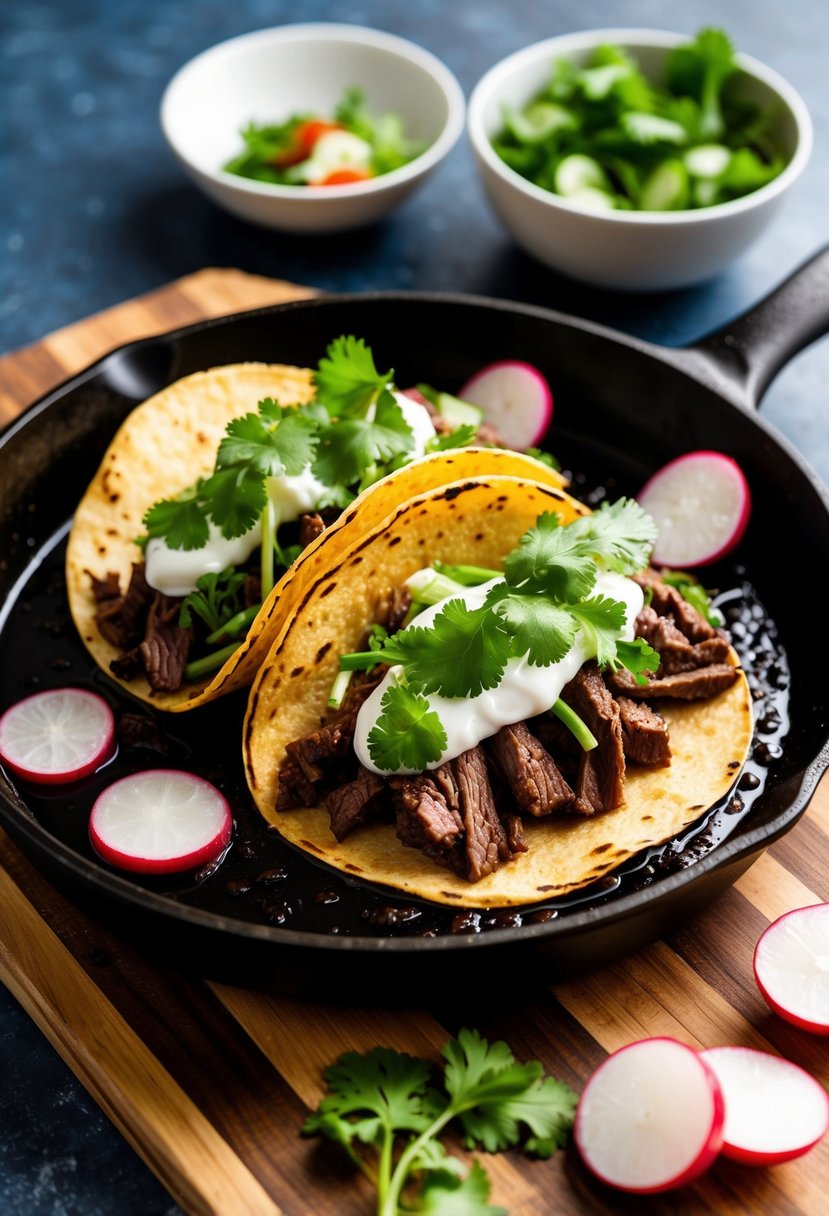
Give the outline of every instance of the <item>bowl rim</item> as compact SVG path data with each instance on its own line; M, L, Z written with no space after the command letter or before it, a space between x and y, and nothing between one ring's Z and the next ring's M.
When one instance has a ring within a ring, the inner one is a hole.
M185 62L170 79L161 98L159 114L161 128L169 147L191 173L224 190L266 198L299 201L317 207L333 200L373 195L411 181L433 169L452 149L464 128L466 105L464 93L454 73L434 54L410 40L375 28L353 24L317 22L264 27L227 39L208 48ZM420 154L407 164L364 182L327 186L321 193L303 184L285 185L257 181L229 173L222 169L206 169L193 160L186 149L173 137L171 115L177 103L177 94L190 75L212 60L219 60L233 50L259 44L301 42L322 43L328 41L365 45L393 54L418 66L430 76L445 98L447 105L447 118L437 138Z
M796 143L791 159L779 175L767 184L739 198L702 208L667 211L619 210L591 211L530 182L509 166L497 155L483 126L483 110L494 89L506 79L546 56L590 49L605 43L613 43L627 49L650 47L667 50L693 40L693 35L653 28L614 27L576 31L551 37L522 48L494 64L475 85L467 106L467 132L477 159L509 185L528 198L564 212L599 222L635 225L694 225L752 210L782 194L800 176L810 157L813 143L813 128L809 112L800 94L775 70L746 54L738 51L736 58L739 68L747 75L755 78L776 93L792 115L797 133Z

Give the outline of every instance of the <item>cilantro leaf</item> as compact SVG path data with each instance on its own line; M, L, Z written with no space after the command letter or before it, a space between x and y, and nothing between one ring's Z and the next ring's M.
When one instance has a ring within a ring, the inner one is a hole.
M585 538L585 546L593 556L602 560L609 569L625 575L633 574L647 566L657 531L654 521L634 500L622 498L612 503L603 503L598 511L575 522L573 528Z
M470 424L463 424L444 434L437 434L428 440L425 450L427 454L442 451L468 446L474 442L477 434L477 428Z
M460 598L447 601L428 627L415 625L401 631L390 639L385 655L388 661L389 650L396 656L391 660L406 665L406 679L411 688L422 693L439 693L448 697L475 697L483 690L496 687L502 677L510 652L509 639L499 619L485 605L470 610Z
M241 593L246 581L246 575L242 572L227 569L219 573L209 572L200 576L196 582L196 589L185 597L182 603L179 615L179 624L184 628L190 628L194 612L204 623L209 633L217 631L241 609Z
M423 1182L416 1211L432 1216L508 1216L507 1209L488 1204L492 1184L478 1161L473 1161L468 1174L463 1178L459 1178L456 1173L443 1170L427 1172Z
M600 668L608 665L615 657L619 634L624 627L626 620L625 604L603 596L597 596L583 601L576 605L568 605L571 612L592 643Z
M333 341L327 348L326 356L320 360L314 379L317 400L324 405L332 417L345 418L357 416L364 411L381 390L391 381L393 374L391 370L382 374L377 372L372 352L362 339L351 336L341 336Z
M169 548L189 550L201 548L207 543L209 536L209 528L200 496L201 485L184 497L161 500L152 506L145 515L143 521L149 537L165 538Z
M381 700L381 712L367 739L369 753L374 764L382 771L394 771L402 769L421 771L431 762L437 762L447 744L447 734L437 713L431 709L427 698L413 693L403 684L391 684Z
M721 106L721 93L723 84L736 70L735 51L732 42L722 30L706 28L700 31L692 42L675 48L667 59L667 75L669 87L676 95L688 95L700 104L700 119L699 134L702 141L720 139L726 131Z
M555 1147L562 1145L571 1125L577 1099L568 1085L543 1077L542 1067L537 1061L519 1065L506 1043L500 1041L490 1044L475 1031L464 1029L442 1049L447 1062L445 1082L453 1107L459 1115L466 1134L466 1146L482 1145L487 1151L494 1152L519 1144L525 1127L531 1132L532 1151L546 1156Z
M553 603L546 597L509 593L505 587L494 587L486 602L501 619L512 640L511 654L515 656L527 655L531 666L541 666L561 660L569 651L575 640L577 627L571 612L567 608Z
M226 437L220 441L217 457L217 469L240 464L247 465L264 476L295 475L301 472L312 460L317 442L317 424L309 416L296 413L290 409L282 411L280 417L275 417L275 410L280 408L270 398L260 404L260 414L249 413L228 423Z
M650 646L644 639L639 638L631 642L617 642L614 656L608 660L607 665L612 670L618 670L623 667L630 671L636 678L637 684L647 684L645 673L655 673L659 667L660 659L659 653Z
M209 501L208 510L213 521L220 529L223 536L229 540L242 535L253 527L263 512L267 496L264 479L259 471L246 465L236 465L216 470L204 483L204 492Z
M528 593L546 593L558 600L568 602L578 601L589 593L595 583L598 571L596 564L587 554L583 538L579 533L578 525L584 521L579 520L566 527L561 526L560 517L554 513L545 513L538 518L536 525L520 538L519 546L508 555L504 564L505 580L510 587Z
M412 432L392 394L384 389L379 395L373 420L349 417L334 423L321 434L317 457L313 467L314 473L328 485L349 485L359 481L371 466L410 452L414 446Z

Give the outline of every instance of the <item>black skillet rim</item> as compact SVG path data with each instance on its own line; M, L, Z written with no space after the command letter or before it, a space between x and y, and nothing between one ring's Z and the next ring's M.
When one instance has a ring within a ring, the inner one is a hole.
M501 929L494 935L441 935L434 938L336 937L299 929L262 925L230 918L187 905L171 897L151 892L75 853L31 816L23 801L10 796L0 779L0 815L15 837L24 836L37 852L44 851L85 887L138 911L169 917L182 924L256 942L349 953L419 953L477 949L549 938L567 939L602 922L619 923L640 914L643 905L668 903L672 894L715 871L764 849L791 829L805 811L821 776L829 765L829 737L803 772L797 791L786 810L771 823L743 834L738 830L696 863L616 900L540 924ZM66 394L93 378L109 359L128 350L185 342L190 335L251 318L334 305L402 301L477 307L523 315L592 333L672 366L719 397L724 406L746 412L774 444L784 449L815 488L829 513L829 492L797 449L735 395L710 366L711 381L699 374L705 367L685 349L662 347L602 325L538 306L480 296L451 293L378 291L361 293L326 294L207 319L158 335L121 344L38 399L0 432L0 453L9 439L41 412L57 405Z

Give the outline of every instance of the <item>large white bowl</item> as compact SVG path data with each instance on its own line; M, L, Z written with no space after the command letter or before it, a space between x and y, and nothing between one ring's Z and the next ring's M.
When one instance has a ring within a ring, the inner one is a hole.
M669 49L690 39L686 35L643 29L601 29L554 37L526 48L499 62L480 80L469 101L468 131L484 186L493 207L519 244L549 267L591 284L618 289L643 290L674 288L704 281L721 271L762 233L807 163L812 143L812 126L806 106L793 88L775 72L746 55L737 56L741 71L734 85L743 97L765 107L775 107L774 141L790 160L781 174L769 184L739 199L702 209L667 212L615 211L596 213L587 211L533 184L505 164L492 148L492 140L502 128L504 104L521 109L548 83L554 59L566 57L582 65L598 45L611 42L630 51L650 79L660 82Z
M214 201L240 217L275 228L294 231L336 231L367 223L386 214L416 188L450 151L463 128L465 105L462 91L454 75L434 56L412 42L380 31L351 25L297 24L258 31L223 42L189 61L171 80L161 102L161 126L172 150L196 184ZM258 182L225 172L221 167L243 147L239 130L251 120L280 123L295 113L312 112L330 116L347 87L361 86L373 113L396 112L402 116L406 136L427 143L427 149L409 164L366 182L315 189Z

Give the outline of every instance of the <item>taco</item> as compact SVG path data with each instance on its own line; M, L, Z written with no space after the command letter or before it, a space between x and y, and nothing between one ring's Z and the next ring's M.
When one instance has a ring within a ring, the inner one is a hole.
M419 394L397 393L386 374L378 374L364 344L341 338L316 371L282 365L238 364L195 373L165 388L131 412L112 441L76 513L68 544L66 575L69 605L79 633L96 662L134 695L166 710L185 710L249 684L307 580L407 498L457 478L488 471L529 476L559 487L562 475L535 458L495 448L472 446L452 450L455 439L468 445L475 436L475 426L450 427ZM323 373L333 365L340 376L335 392ZM345 399L343 419L333 412ZM272 540L268 559L263 534Z
M634 503L622 501L593 514L562 490L514 477L473 478L429 491L402 505L311 583L259 671L249 698L243 746L249 788L262 816L296 847L351 876L439 903L467 907L523 905L566 895L613 870L639 851L673 838L724 796L737 779L751 742L752 714L748 684L727 638L647 565L654 526Z

